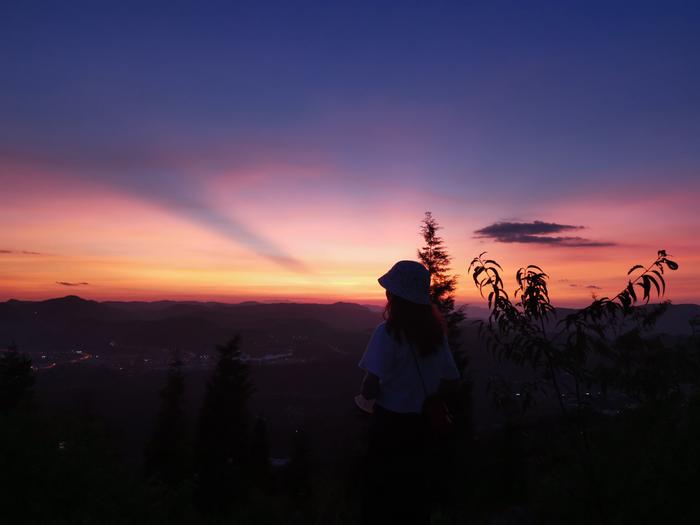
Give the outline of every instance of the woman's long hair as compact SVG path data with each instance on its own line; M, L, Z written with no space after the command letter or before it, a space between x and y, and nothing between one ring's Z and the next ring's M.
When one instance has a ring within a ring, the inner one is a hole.
M422 305L408 301L391 293L387 293L388 302L383 313L388 333L398 341L405 341L416 346L421 356L426 356L438 351L444 339L446 332L444 319L435 305Z

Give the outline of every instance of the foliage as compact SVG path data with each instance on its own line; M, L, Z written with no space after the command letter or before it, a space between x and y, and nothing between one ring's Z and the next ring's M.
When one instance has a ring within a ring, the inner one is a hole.
M426 244L416 252L420 261L429 271L431 277L430 296L432 301L443 315L447 326L449 346L457 357L466 357L458 352L460 345L460 325L465 317L463 308L455 308L455 294L457 283L457 276L452 274L450 266L451 259L444 245L444 241L437 233L441 228L430 212L426 212L421 224L420 232Z
M489 346L498 356L512 361L520 365L527 364L540 373L536 381L528 385L527 394L550 389L555 391L562 410L566 411L561 381L563 377L571 378L573 384L569 385L576 397L578 409L582 404L581 389L596 384L604 388L614 386L640 398L670 394L673 385L669 384L662 388L658 385L638 381L639 366L647 367L640 359L642 352L630 356L630 342L634 339L635 349L639 347L642 332L651 328L666 306L635 308L637 302L648 303L654 290L660 298L665 290L664 269L676 270L679 266L667 257L665 250L660 250L655 260L647 267L636 265L629 270L630 277L626 287L612 298L595 298L590 305L558 321L548 293L547 275L540 267L532 265L519 269L516 273L517 287L513 295L515 303L510 300L501 276L502 268L496 261L484 258L482 253L471 261L468 270L481 294L486 297L490 311L489 320L481 328ZM526 395L525 402L531 401L531 395ZM640 300L636 288L642 292Z
M573 521L579 523L606 522L618 503L608 500L611 477L630 476L632 457L621 463L619 472L611 469L601 450L613 445L609 435L598 430L602 427L619 427L618 422L601 420L599 415L592 411L586 391L593 389L627 399L618 411L638 407L638 414L645 414L647 425L656 425L670 407L682 409L688 384L697 385L699 366L697 347L686 344L674 344L663 336L647 334L669 303L652 306L648 304L652 296L662 297L666 287L664 272L678 270L678 264L670 259L664 250L660 250L649 266L635 265L629 270L627 285L614 297L594 298L590 305L562 318L558 317L549 297L546 274L540 267L532 265L519 269L515 274L517 286L512 299L505 290L499 263L480 254L471 261L468 271L490 310L489 319L479 327L489 347L499 358L532 369L534 380L520 384L518 395L523 410L528 408L538 395L555 396L563 416L561 420L563 435L551 431L539 445L550 443L536 453L546 465L546 455L557 461L544 469L554 485L544 490L556 496L538 510L546 522ZM499 398L513 404L513 388L504 382ZM620 514L610 522L621 523L629 517ZM641 457L646 451L627 445ZM566 502L567 510L558 506L557 501ZM666 442L671 446L671 437L665 435ZM663 405L665 410L654 410Z

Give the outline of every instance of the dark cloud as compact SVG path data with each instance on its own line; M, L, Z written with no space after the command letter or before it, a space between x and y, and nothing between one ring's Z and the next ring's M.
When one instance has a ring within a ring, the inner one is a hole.
M596 285L590 284L592 285L588 285L584 286L584 288L591 289L599 290L602 289L602 288ZM572 284L574 283L568 285L571 287L579 287L579 285L577 284Z
M537 221L523 223L511 222L498 222L475 231L477 238L487 238L504 243L513 243L536 244L567 247L594 247L611 246L616 243L596 241L577 236L570 236L552 235L561 233L584 229L582 226L569 225Z
M44 255L38 252L25 250L14 250L0 249L0 254L13 254L34 255Z
M583 229L582 226L565 225L554 223L548 223L538 220L528 223L506 222L498 222L476 231L475 233L490 237L529 235L549 234L572 230Z
M69 287L78 286L82 286L89 285L89 283L87 282L74 282L60 281L56 281L56 285L57 284L64 286L71 286Z

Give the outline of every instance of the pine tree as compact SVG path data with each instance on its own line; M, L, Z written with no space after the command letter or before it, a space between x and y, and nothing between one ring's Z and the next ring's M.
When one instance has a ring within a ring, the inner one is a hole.
M447 327L449 345L453 353L458 360L458 365L464 366L467 358L459 353L460 341L460 325L465 318L463 308L455 308L455 294L457 283L457 276L450 273L451 258L446 249L442 238L436 234L441 228L433 217L432 212L427 211L419 228L425 244L418 252L418 258L429 271L431 276L430 295L432 300L444 317Z
M34 374L31 358L20 353L14 343L9 348L3 351L0 355L0 412L8 412L14 410L23 404L29 402L33 396Z
M151 480L172 487L183 481L186 475L188 457L186 424L183 412L183 405L185 389L185 382L181 369L182 363L179 358L175 356L170 365L166 382L160 393L161 405L157 417L153 434L146 448L144 469L146 477Z
M468 354L461 349L461 324L466 317L462 307L455 308L455 293L457 285L457 276L450 273L451 257L448 253L443 240L437 233L441 228L429 210L424 217L420 229L425 245L417 251L419 259L429 271L431 278L430 293L431 299L445 319L449 345L456 363L462 374L462 378L457 388L445 394L454 416L455 430L449 439L444 440L432 449L431 486L433 490L431 497L441 504L448 503L452 495L453 478L457 473L456 465L463 462L464 449L458 445L469 438L473 432L472 410L473 402L473 383L467 371Z
M202 407L199 417L196 453L197 471L196 502L199 509L205 512L222 513L229 509L233 502L240 499L246 488L246 478L249 471L248 450L248 438L249 416L247 404L252 392L248 366L242 361L239 347L241 339L237 336L226 344L217 347L219 358L212 376L208 382Z

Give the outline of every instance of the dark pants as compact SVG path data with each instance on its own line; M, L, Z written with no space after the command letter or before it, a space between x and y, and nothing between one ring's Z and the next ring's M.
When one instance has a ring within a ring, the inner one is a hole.
M418 414L404 414L396 413L375 405L375 411L372 417L365 472L363 516L365 525L376 524L430 524L430 498L428 494L426 456L426 436L424 418Z

